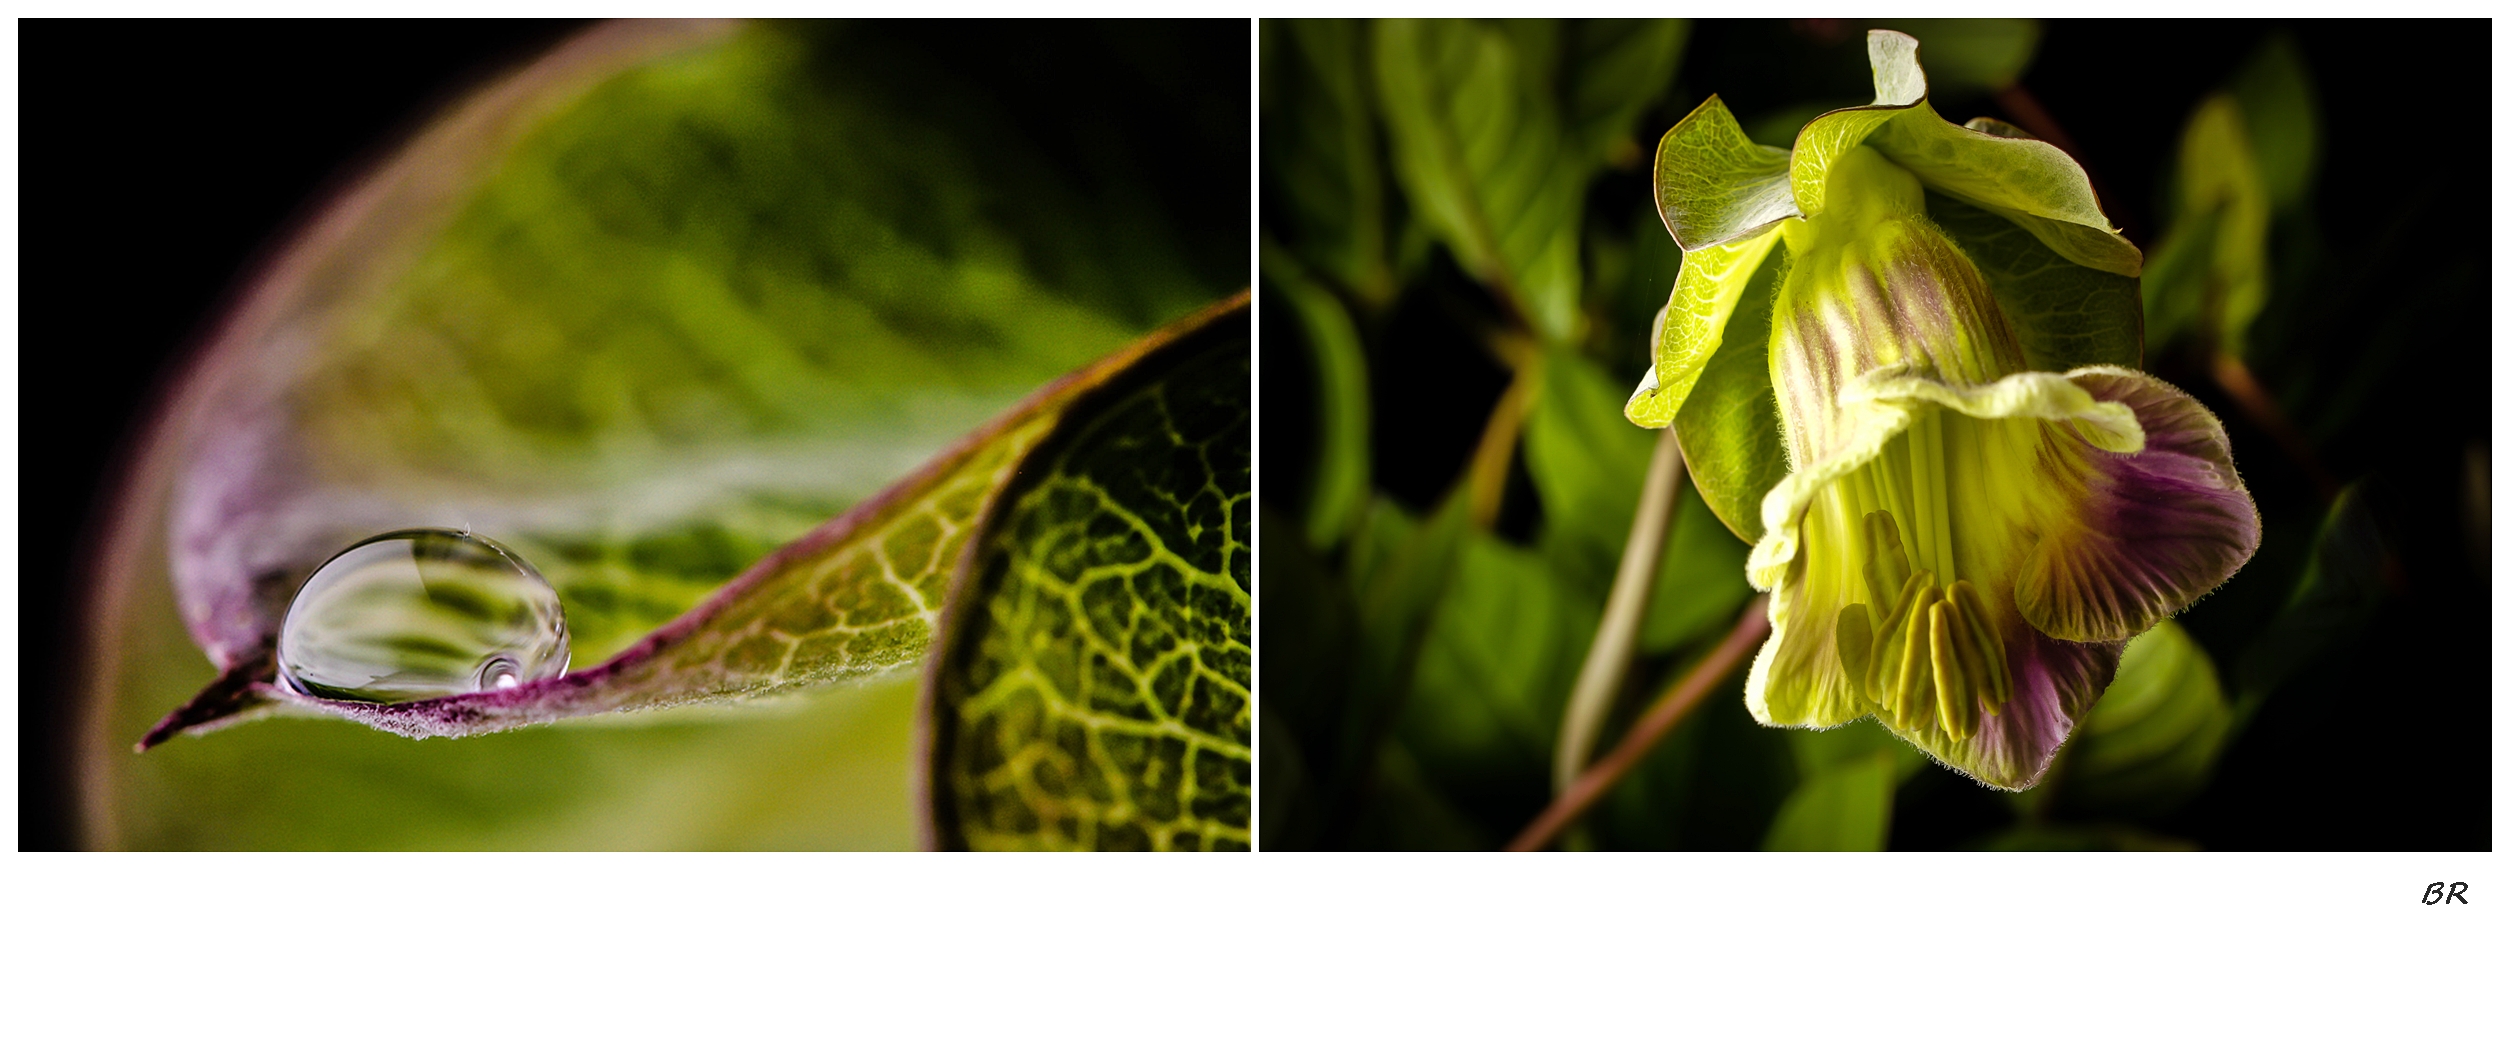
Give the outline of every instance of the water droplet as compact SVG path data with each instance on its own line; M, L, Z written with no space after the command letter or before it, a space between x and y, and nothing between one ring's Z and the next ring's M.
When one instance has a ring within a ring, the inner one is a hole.
M387 533L354 544L323 565L298 591L283 623L278 649L280 680L298 692L331 698L389 703L478 690L505 689L565 673L570 658L563 610L554 588L517 554L497 543L466 532L415 528Z

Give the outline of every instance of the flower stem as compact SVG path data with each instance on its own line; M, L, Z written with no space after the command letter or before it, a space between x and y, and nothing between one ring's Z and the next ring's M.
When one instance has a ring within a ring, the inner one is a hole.
M1554 794L1565 793L1585 766L1623 682L1652 593L1666 539L1679 502L1685 462L1673 427L1665 427L1655 448L1604 613L1569 700L1555 754Z
M1626 776L1702 699L1740 667L1769 632L1766 595L1749 603L1731 631L1714 651L1661 695L1616 747L1582 774L1507 846L1509 852L1531 852L1547 847L1561 832L1574 823Z

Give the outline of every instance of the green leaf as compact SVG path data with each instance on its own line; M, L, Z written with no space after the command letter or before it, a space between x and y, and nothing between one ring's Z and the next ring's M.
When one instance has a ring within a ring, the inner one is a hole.
M1285 848L1316 847L1339 848L1350 843L1356 826L1366 819L1389 738L1409 705L1426 640L1457 570L1466 537L1473 532L1467 498L1451 494L1427 520L1415 522L1398 506L1380 496L1363 515L1360 531L1346 549L1344 573L1357 608L1349 667L1335 687L1320 693L1280 695L1267 699L1306 708L1313 732L1303 748L1315 786L1311 808L1317 813L1312 833L1302 832L1283 840ZM1320 628L1319 621L1293 627Z
M2239 102L2229 93L2216 93L2197 106L2183 134L2176 175L2175 211L2178 217L2157 253L2158 278L2147 283L2143 294L2157 341L2190 329L2232 359L2246 354L2248 331L2264 308L2269 290L2268 228L2271 211L2268 189L2249 138Z
M1350 588L1319 559L1295 522L1268 505L1258 506L1259 583L1269 620L1257 667L1268 692L1260 707L1263 842L1271 850L1314 847L1325 825L1325 775L1338 764L1340 738L1359 731L1347 722L1366 702L1352 700L1346 692L1357 650L1358 616Z
M1566 343L1576 335L1580 289L1578 233L1586 167L1568 141L1549 76L1557 57L1535 25L1508 29L1473 22L1390 20L1375 25L1375 70L1395 168L1418 219L1452 252L1463 270L1496 288L1544 340Z
M2075 265L2011 220L1944 195L1928 194L1928 214L1979 268L2016 335L2031 369L2060 372L2089 364L2140 368L2143 354L2143 311L2137 278Z
M1799 783L1772 820L1763 848L1774 851L1872 851L1886 847L1892 799L1897 786L1926 765L1925 757L1869 718L1828 730L1787 730L1785 735L1793 754Z
M1356 327L1338 298L1306 278L1294 258L1267 241L1262 251L1264 274L1299 321L1317 378L1318 449L1314 485L1309 493L1305 532L1310 545L1320 548L1334 548L1352 530L1370 492L1369 408L1367 362Z
M1463 815L1440 795L1402 743L1390 741L1382 750L1370 804L1353 832L1352 847L1378 851L1487 851L1497 846L1488 830ZM1267 809L1272 799L1271 778L1267 775L1265 789ZM1269 834L1264 841L1268 851L1274 847Z
M1396 731L1432 786L1461 806L1485 817L1483 827L1495 835L1511 833L1534 815L1549 792L1550 762L1562 713L1601 615L1600 602L1579 595L1540 555L1476 530L1466 538L1421 653L1413 692Z
M1808 779L1839 768L1860 764L1874 754L1892 755L1894 783L1903 782L1928 764L1928 759L1915 748L1900 740L1875 720L1867 718L1828 730L1785 730L1799 776Z
M1365 302L1383 304L1396 292L1389 257L1386 176L1380 164L1367 24L1358 21L1329 19L1273 20L1261 23L1263 150L1266 178L1282 205L1272 222L1298 256Z
M2069 748L2059 781L2059 801L2064 807L2108 814L2150 815L2169 811L2203 789L2230 733L2233 716L2210 656L2174 621L2166 621L2128 643L2114 680L2082 723Z
M1523 461L1544 510L1539 544L1566 575L1599 600L1612 581L1634 517L1655 434L1629 425L1618 415L1618 393L1598 366L1573 352L1545 353L1537 393L1524 425Z
M1616 411L1618 396L1609 378L1593 363L1572 353L1556 352L1546 356L1540 394L1525 426L1525 464L1543 504L1545 524L1538 545L1559 574L1596 606L1601 606L1625 548L1656 434L1627 425ZM1741 571L1748 546L1732 540L1686 483L1662 557L1639 642L1641 650L1660 653L1728 621L1751 593Z
M917 511L963 493L938 472L878 504L868 500L1045 382L1246 281L1245 221L1212 221L1211 200L1169 171L1245 164L1245 42L1189 26L1044 27L1020 51L913 25L707 25L604 25L457 107L375 171L264 273L188 377L134 470L100 571L88 759L99 845L268 845L321 821L362 825L353 845L639 843L633 817L674 793L640 788L640 807L502 759L557 758L601 741L517 739L458 761L517 791L512 807L438 808L421 794L444 753L397 739L323 724L275 723L129 760L127 741L214 670L266 646L296 581L350 541L408 525L466 526L525 552L568 602L580 666L625 651L778 548L851 509L842 544L946 552ZM744 751L765 756L773 731L677 712L631 717L682 738L650 745L657 774L728 772L720 788L681 782L687 809L726 815L724 833L658 833L664 844L784 844L737 828ZM880 604L927 593L931 578L910 569L860 610L892 627L839 660L870 672L843 692L807 684L816 701L893 700L914 627ZM675 650L725 679L769 679L762 630ZM795 844L907 838L907 805L880 809L871 804ZM1101 97L1087 79L1033 73L1115 68L1163 89ZM707 611L775 613L763 582ZM899 750L819 770L828 780L907 761ZM361 783L325 799L308 782L350 765ZM237 756L260 781L224 784ZM894 826L848 835L847 821Z
M1892 797L1897 776L1896 755L1886 750L1846 758L1807 777L1788 798L1772 823L1762 848L1769 851L1875 851L1884 848L1888 838Z
M1646 615L1639 634L1639 650L1648 653L1664 653L1718 633L1731 626L1741 607L1753 594L1743 572L1750 545L1738 541L1705 505L1695 484L1686 482Z
M1677 19L1586 19L1568 23L1563 32L1564 110L1570 143L1589 164L1619 165L1639 158L1631 133L1636 120L1670 88L1689 32L1688 22Z
M1669 232L1687 252L1716 246L1746 237L1778 220L1799 215L1789 175L1789 151L1753 143L1719 97L1713 95L1661 137L1655 158L1654 185L1657 207Z
M1744 672L1738 672L1709 695L1607 798L1587 820L1599 848L1632 849L1752 850L1761 846L1776 815L1801 778L1789 731L1768 729L1755 721L1744 705ZM1678 658L1665 666L1642 692L1660 693L1694 665L1691 658Z
M2235 672L2237 695L2236 713L2241 723L2251 719L2266 699L2329 652L2343 647L2366 626L2389 590L2385 572L2390 552L2357 482L2344 487L2323 518L2313 540L2309 562L2282 608L2239 658Z
M2272 208L2280 214L2306 201L2318 162L2320 131L2314 87L2300 49L2289 34L2280 32L2270 37L2233 78L2229 88L2239 104Z
M1748 545L1762 536L1761 501L1789 470L1768 353L1771 299L1787 265L1783 250L1756 272L1737 296L1725 337L1736 349L1711 356L1675 420L1693 483L1706 505L1730 531Z
M932 835L937 846L956 849L1246 849L1252 841L1251 327L1243 312L1175 343L1077 407L1025 464L976 532L952 593L925 691Z

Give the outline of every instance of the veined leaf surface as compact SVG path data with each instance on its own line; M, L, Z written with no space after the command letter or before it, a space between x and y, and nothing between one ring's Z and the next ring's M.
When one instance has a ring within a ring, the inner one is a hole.
M966 554L927 683L925 700L930 840L940 847L985 849L1246 849L1252 842L1251 324L1242 309L1181 339L1076 410L1021 471Z

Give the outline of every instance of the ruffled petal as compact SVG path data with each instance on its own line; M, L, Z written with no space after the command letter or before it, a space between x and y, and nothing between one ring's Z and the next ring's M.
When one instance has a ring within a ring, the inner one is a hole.
M2039 464L2039 542L2016 574L2014 600L2032 626L2056 638L2085 642L2122 642L2175 614L2225 581L2247 562L2259 545L2260 525L2253 501L2233 466L2228 440L2217 420L2191 396L2146 374L2100 366L2071 371L2066 378L2096 400L2130 410L2144 435L2140 452L2120 453L2059 433L2045 443Z
M1863 615L1864 584L1847 555L1854 527L1839 498L1823 498L1801 519L1801 544L1830 551L1829 561L1817 562L1813 556L1792 556L1780 566L1768 611L1772 627L1747 679L1746 702L1757 720L1767 725L1827 728L1847 723L1871 712L1841 656L1836 630L1843 611Z

